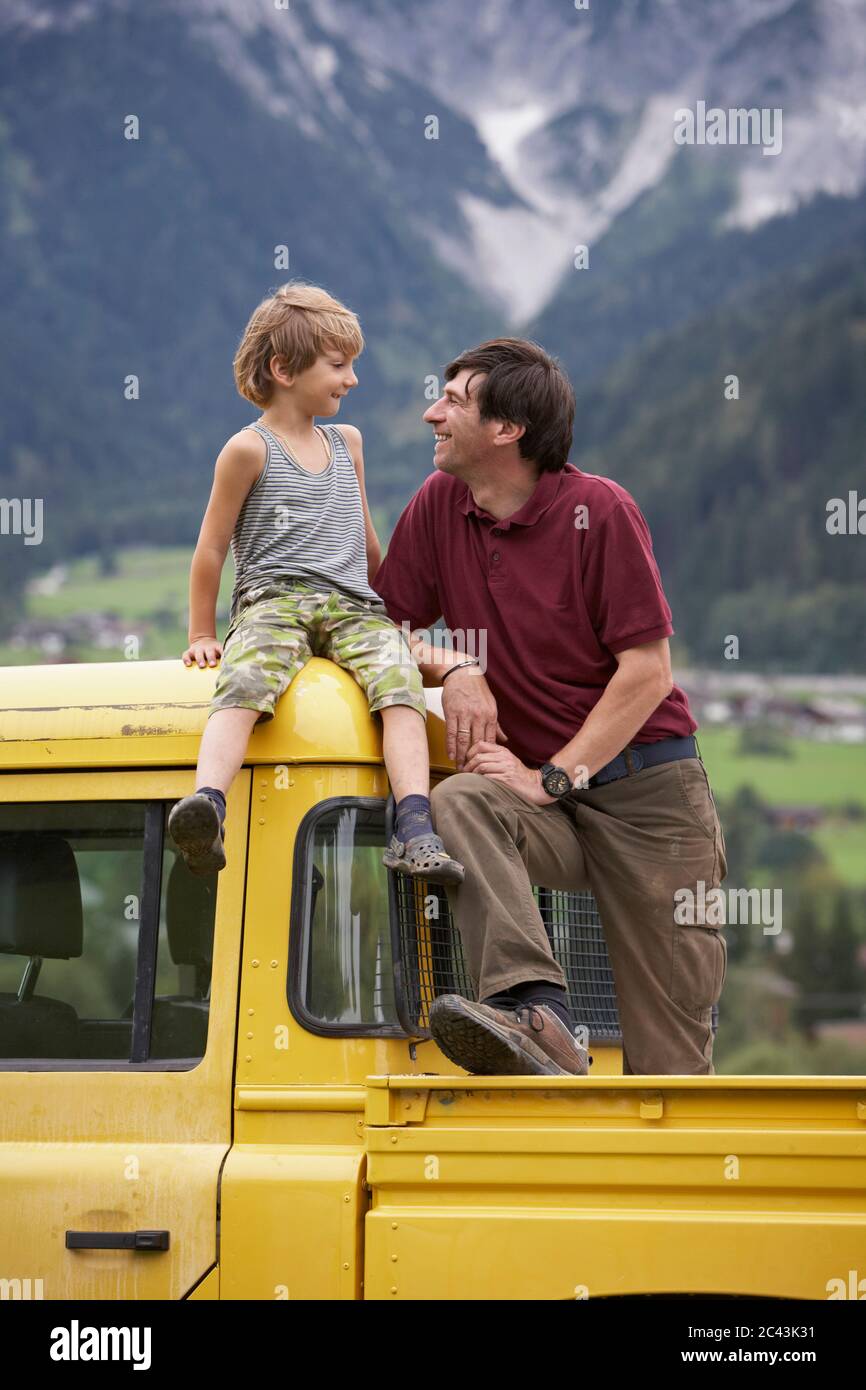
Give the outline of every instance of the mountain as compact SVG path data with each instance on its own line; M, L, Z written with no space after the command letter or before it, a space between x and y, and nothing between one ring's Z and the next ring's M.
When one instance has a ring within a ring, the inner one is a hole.
M767 598L766 550L755 518L791 517L795 494L812 498L822 458L827 497L858 472L860 440L850 400L838 403L848 353L856 352L866 179L866 6L847 0L631 0L579 10L562 0L437 0L290 0L149 0L6 0L0 13L0 309L2 328L0 493L45 499L44 543L33 547L6 536L0 545L0 634L16 621L26 576L63 557L135 543L193 543L207 497L214 457L228 435L256 414L235 394L230 362L249 311L270 288L293 275L325 284L360 313L368 342L347 417L364 429L370 497L385 532L431 465L423 413L427 378L468 343L508 330L536 335L570 369L580 398L573 461L622 479L649 513L684 643L707 659L734 603L773 614L755 660L788 660L798 612L826 585L821 662L866 662L848 647L857 547L809 545L807 565L791 546L775 545L777 590ZM676 114L699 104L782 110L782 152L767 156L758 145L677 145ZM688 534L672 535L668 514L672 475L687 498ZM806 399L812 454L791 448L785 410L800 420ZM740 402L721 402L719 381L734 370L744 382ZM782 360L807 397L772 383L773 365ZM574 269L575 246L589 247L589 268ZM137 376L140 399L124 399L124 380ZM727 547L737 562L699 564ZM123 138L128 116L138 117L138 140ZM288 270L274 264L277 247L288 247ZM733 404L752 431L737 434Z
M471 258L474 274L521 323L538 314L567 276L575 245L596 243L641 195L660 183L680 149L672 138L677 110L703 100L707 106L783 109L782 155L766 158L758 148L692 149L706 179L730 189L722 219L732 226L754 227L781 213L794 213L820 193L851 197L866 186L866 105L862 80L866 65L866 9L856 0L714 0L619 0L581 10L562 0L475 0L470 22L463 1L331 0L320 8L330 33L351 33L354 48L368 61L381 61L385 33L389 67L405 74L422 71L431 90L475 125L524 207L491 201L480 188L458 198L470 225L473 243L450 248L456 266ZM235 13L244 0L232 0L225 11Z
M717 666L731 634L739 639L738 661L747 669L841 672L866 669L866 587L864 583L863 534L828 532L828 502L854 493L864 501L863 406L866 395L866 273L861 242L795 274L782 273L758 290L710 311L626 355L605 377L602 390L590 383L577 390L578 448L572 458L584 470L614 477L637 496L648 519L677 630L693 662ZM739 396L731 399L724 386L731 373L738 378Z
M73 14L44 5L45 26L28 23L7 30L0 46L0 186L4 255L0 266L6 369L0 376L4 494L44 496L46 517L40 561L128 541L191 540L201 516L215 455L228 435L257 414L235 392L230 363L245 322L261 296L291 275L324 283L360 313L368 340L351 414L368 436L379 497L404 474L409 440L416 468L430 465L421 455L425 378L461 346L496 327L490 308L433 255L411 223L419 187L392 176L418 147L426 158L428 195L446 219L454 188L442 146L422 139L429 96L419 84L395 76L386 94L350 63L340 84L341 112L318 103L299 73L292 110L279 110L225 73L211 41L171 7L84 5ZM507 196L503 181L469 125L455 114L442 121L463 152L464 177L494 198ZM263 64L261 34L232 34L239 74L250 53ZM132 373L140 379L140 399L124 399L124 381ZM139 140L123 138L129 114L139 118ZM275 268L275 247L288 247L289 270ZM366 157L374 129L380 158ZM352 108L364 112L364 127L352 121ZM322 130L303 116L309 104Z

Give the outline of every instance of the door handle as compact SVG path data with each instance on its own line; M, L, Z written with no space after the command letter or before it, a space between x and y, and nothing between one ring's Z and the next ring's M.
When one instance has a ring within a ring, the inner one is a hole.
M165 1251L169 1250L170 1236L169 1230L143 1230L128 1232L88 1232L67 1230L65 1238L66 1249L128 1249L144 1251Z

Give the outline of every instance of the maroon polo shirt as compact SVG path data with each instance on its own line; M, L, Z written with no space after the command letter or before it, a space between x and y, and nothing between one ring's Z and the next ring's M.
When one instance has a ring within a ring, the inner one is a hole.
M617 669L616 653L672 635L673 629L646 523L631 495L614 481L567 466L562 472L544 472L526 503L508 519L498 520L476 505L466 484L439 470L426 480L401 515L373 585L396 623L408 621L412 628L430 628L441 617L452 632L475 630L475 647L466 641L466 650L482 655L478 633L486 630L486 679L497 702L499 722L509 739L507 747L528 765L539 766L575 736ZM697 727L683 691L675 686L634 737L636 743L690 735Z

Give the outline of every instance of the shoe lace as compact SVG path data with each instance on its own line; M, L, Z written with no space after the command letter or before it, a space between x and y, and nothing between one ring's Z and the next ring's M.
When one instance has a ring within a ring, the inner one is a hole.
M514 1004L505 1004L498 1006L514 1013L517 1022L522 1022L527 1019L532 1030L539 1032L543 1031L545 1026L544 1019L537 1007L531 1004L514 1002Z

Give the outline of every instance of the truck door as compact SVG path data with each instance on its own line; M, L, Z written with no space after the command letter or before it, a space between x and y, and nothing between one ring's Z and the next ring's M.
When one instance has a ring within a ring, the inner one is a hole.
M165 827L171 804L194 787L189 771L11 774L0 777L0 1297L60 1299L176 1299L188 1294L218 1262L218 1188L220 1169L231 1143L232 1083L249 800L249 772L241 772L229 795L226 840L228 867L217 877L194 879L179 856Z

